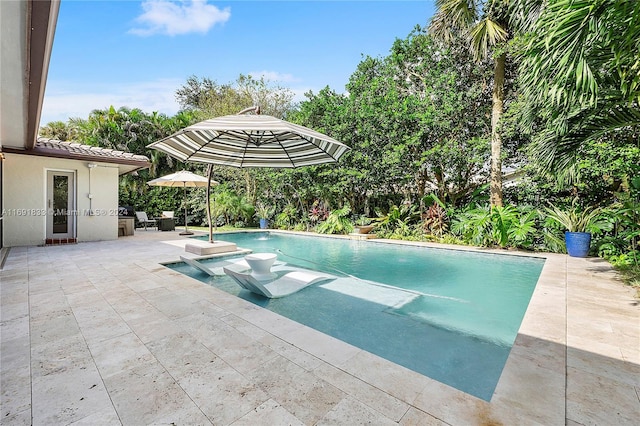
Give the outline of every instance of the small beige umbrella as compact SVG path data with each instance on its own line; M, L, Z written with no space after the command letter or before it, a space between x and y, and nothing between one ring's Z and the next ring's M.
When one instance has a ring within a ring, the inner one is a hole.
M182 235L193 235L193 232L188 231L186 188L189 187L207 187L209 183L208 179L204 177L191 172L182 170L178 172L161 177L147 182L148 184L153 186L176 187L183 187L184 191L185 224L185 231L179 234ZM220 183L211 180L211 184L216 185Z

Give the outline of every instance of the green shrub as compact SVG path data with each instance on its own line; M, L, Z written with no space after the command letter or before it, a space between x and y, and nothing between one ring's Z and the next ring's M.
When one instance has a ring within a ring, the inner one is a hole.
M348 216L351 211L350 205L347 203L342 208L331 211L326 220L318 225L316 229L318 233L329 234L346 234L352 232L354 228Z

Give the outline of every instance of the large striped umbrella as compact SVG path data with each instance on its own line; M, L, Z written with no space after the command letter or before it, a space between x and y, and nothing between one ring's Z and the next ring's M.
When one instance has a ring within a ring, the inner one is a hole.
M219 117L203 121L185 128L172 135L148 145L148 147L160 150L182 161L189 161L237 167L259 167L290 168L335 162L350 148L330 137L308 128L266 115L245 115L239 114Z

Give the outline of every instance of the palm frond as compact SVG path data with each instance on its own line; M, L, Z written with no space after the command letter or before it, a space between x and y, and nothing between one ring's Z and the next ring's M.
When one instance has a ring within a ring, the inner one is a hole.
M579 109L568 116L560 116L556 118L555 122L542 131L533 142L531 149L533 160L545 171L555 171L562 180L572 181L575 175L571 173L577 157L578 149L583 143L595 140L610 132L632 126L640 126L640 109L637 104L627 105L620 105L613 103L609 105L603 105L597 108L589 108Z
M488 57L490 49L498 44L507 40L508 36L508 31L498 22L487 17L479 21L471 30L469 35L471 43L471 50L476 60Z
M508 10L509 26L515 30L515 31L524 33L530 31L534 26L536 22L542 14L543 8L546 2L545 0L510 0L507 6Z
M452 36L455 32L466 34L478 18L478 7L475 0L436 0L436 7L437 12L433 17L429 26L429 33L435 37L448 43L452 40Z

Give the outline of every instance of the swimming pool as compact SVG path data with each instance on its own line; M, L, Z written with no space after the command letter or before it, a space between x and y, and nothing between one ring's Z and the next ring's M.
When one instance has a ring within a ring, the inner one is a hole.
M255 252L276 252L280 261L287 263L280 268L295 267L317 270L335 276L334 280L313 285L299 292L281 299L267 299L243 290L227 276L210 277L184 264L173 264L168 266L216 287L439 381L486 400L490 400L505 363L544 263L544 259L361 241L274 233L227 233L219 238ZM204 260L208 266L215 267L229 260Z

